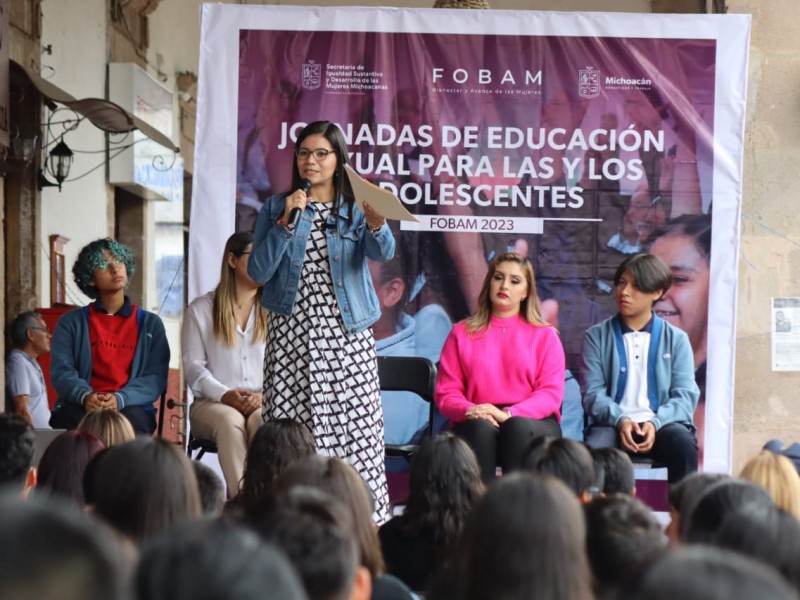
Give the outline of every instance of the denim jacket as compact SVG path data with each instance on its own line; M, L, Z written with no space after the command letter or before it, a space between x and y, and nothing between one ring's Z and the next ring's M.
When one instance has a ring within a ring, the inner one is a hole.
M340 197L339 219L332 214L328 215L326 233L331 273L337 302L346 330L351 333L363 331L380 317L380 305L368 270L367 258L383 262L390 260L394 256L395 240L387 224L375 236L368 231L364 214L355 207L349 219L346 215L348 211L344 199ZM276 195L268 199L261 209L257 220L248 268L249 275L256 282L264 285L261 303L267 309L283 315L290 315L294 306L308 239L316 212L309 203L293 232L277 222L285 208L285 195Z

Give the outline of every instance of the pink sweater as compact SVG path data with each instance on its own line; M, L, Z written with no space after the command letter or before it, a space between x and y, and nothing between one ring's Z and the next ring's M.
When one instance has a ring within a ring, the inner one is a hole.
M443 415L455 422L464 422L466 411L475 404L489 403L507 406L512 415L540 419L555 415L560 423L560 409L564 395L565 361L563 346L555 329L528 324L516 316L508 318L491 317L489 328L468 335L464 322L458 323L449 334L441 353L435 396L436 403Z

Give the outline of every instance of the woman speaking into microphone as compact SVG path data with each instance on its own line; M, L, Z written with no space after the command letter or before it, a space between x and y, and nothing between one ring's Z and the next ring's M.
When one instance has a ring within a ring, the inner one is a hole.
M374 337L370 327L380 316L380 305L368 271L367 258L384 262L394 257L395 241L383 217L364 203L364 212L358 209L343 166L349 162L345 139L339 128L329 121L317 121L305 126L296 140L291 192L270 197L259 212L248 269L253 280L264 285L261 305L269 310L268 333L264 364L263 416L267 420L290 418L307 425L314 435L319 453L343 458L352 464L366 481L375 497L378 522L388 520L388 501L384 463L383 424Z

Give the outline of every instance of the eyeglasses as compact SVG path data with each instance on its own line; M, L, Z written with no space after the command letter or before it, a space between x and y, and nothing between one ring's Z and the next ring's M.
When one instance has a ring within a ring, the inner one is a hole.
M101 271L106 270L113 267L122 266L126 266L126 263L124 261L120 261L113 259L101 262L97 265L96 269Z
M41 331L49 334L50 332L48 328L46 327L29 327L28 330Z
M318 148L320 149L311 150L304 148L300 148L295 150L295 154L297 158L302 160L306 160L312 155L317 161L321 161L325 160L328 155L334 153L334 151L326 149Z
M251 254L251 251L232 251L231 253L237 258L242 256Z

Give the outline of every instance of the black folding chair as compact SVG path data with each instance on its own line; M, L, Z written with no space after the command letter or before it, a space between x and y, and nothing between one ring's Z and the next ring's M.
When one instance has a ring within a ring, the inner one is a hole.
M216 454L218 451L216 444L212 441L194 438L190 430L187 447L187 453L190 459L201 460L205 453L211 453ZM193 455L197 452L196 456Z
M200 460L205 453L217 453L217 445L212 441L195 438L190 430L187 445L187 453L190 459ZM187 408L187 404L170 399L166 400L166 391L162 393L159 402L159 412L157 433L158 437L162 437L164 424L166 415L166 409L172 409L176 407Z
M378 367L380 386L381 391L402 391L413 392L429 403L429 412L427 428L427 437L433 436L434 418L434 393L436 381L437 369L436 365L426 357L378 356ZM402 457L408 459L419 450L419 444L386 445L386 455Z
M167 401L166 398L166 389L161 394L159 399L158 414L157 433L157 437L160 438L163 436L163 429L166 416Z
M201 460L205 453L217 454L218 450L216 445L213 441L197 438L193 435L190 426L187 443L187 454L190 459ZM171 399L168 403L169 406L171 402L173 406L181 406L185 409L189 408L187 403L174 403ZM195 451L198 454L195 456Z

